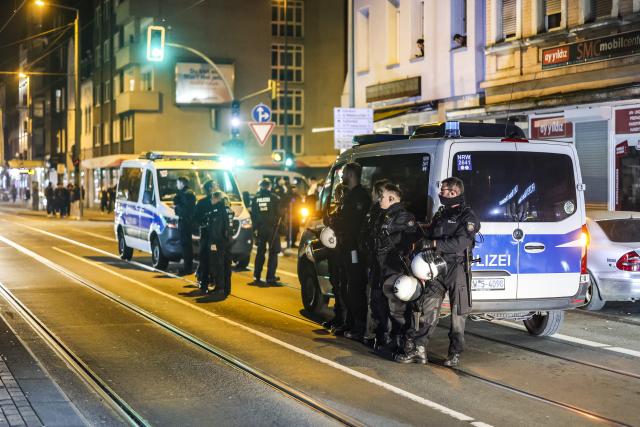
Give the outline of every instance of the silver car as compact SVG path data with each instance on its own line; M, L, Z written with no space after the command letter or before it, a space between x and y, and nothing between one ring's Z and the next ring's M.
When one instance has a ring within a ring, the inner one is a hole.
M588 211L587 224L590 235L590 242L588 250L587 263L590 276L590 285L586 299L586 304L583 308L589 310L600 310L607 301L640 301L640 212L610 211Z

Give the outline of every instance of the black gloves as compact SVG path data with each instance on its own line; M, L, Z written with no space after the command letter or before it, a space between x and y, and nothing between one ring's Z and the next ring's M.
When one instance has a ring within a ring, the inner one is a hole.
M422 239L416 244L417 248L415 248L419 251L431 250L435 250L436 245L435 241L427 239Z

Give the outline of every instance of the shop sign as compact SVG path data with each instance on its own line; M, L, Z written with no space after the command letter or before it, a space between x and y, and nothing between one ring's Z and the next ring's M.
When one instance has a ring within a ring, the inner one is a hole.
M531 120L531 138L534 139L569 138L573 137L573 124L565 119L563 116L557 116L553 117L537 118Z
M567 44L542 50L542 69L548 69L585 63L607 60L636 54L640 54L640 31L631 31L610 36L591 39L575 43Z
M637 108L623 109L616 110L615 115L615 134L633 134L640 133L640 107Z

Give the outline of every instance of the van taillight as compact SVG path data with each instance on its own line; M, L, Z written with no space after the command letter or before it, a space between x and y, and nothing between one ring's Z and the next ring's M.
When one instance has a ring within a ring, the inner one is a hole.
M588 274L587 269L587 258L588 246L590 242L590 235L586 224L583 224L581 231L581 238L580 238L582 245L581 268L581 274L585 275Z
M632 251L625 254L617 261L616 266L619 270L633 272L640 272L640 255L636 251Z

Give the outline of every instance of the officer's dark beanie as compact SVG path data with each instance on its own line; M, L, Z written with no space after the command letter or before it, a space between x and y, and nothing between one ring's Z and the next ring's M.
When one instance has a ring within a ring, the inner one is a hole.
M271 187L271 182L270 180L265 178L260 181L259 186L262 189L267 189Z

